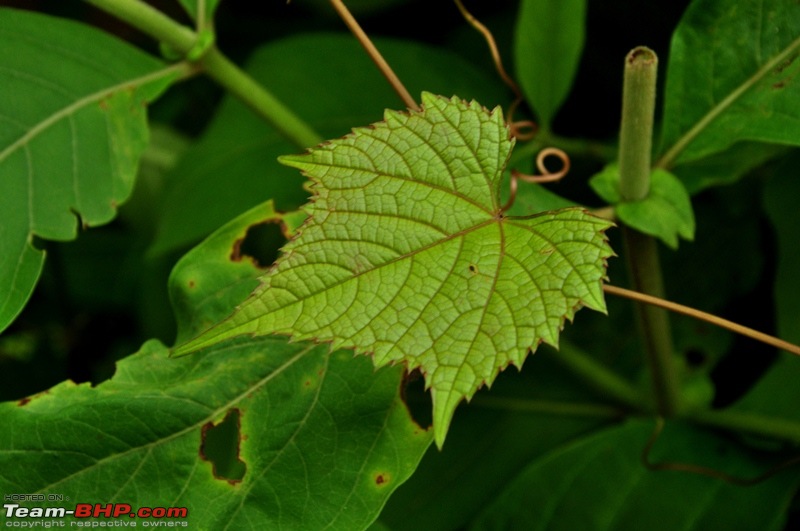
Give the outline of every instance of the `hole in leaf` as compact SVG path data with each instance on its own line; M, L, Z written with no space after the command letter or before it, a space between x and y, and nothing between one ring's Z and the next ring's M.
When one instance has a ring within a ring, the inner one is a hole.
M202 427L201 436L200 457L204 460L212 462L213 477L233 483L240 482L246 473L246 465L239 457L241 437L240 432L240 410L231 408L223 421L216 425L211 422L207 423Z
M414 422L423 429L426 430L430 428L432 424L432 400L429 392L425 390L425 382L419 370L415 369L410 373L406 372L401 383L401 398L405 404Z
M252 261L257 268L265 268L271 265L277 259L280 247L285 243L286 239L278 221L267 221L249 227L245 236L234 243L231 260L237 262L246 257Z

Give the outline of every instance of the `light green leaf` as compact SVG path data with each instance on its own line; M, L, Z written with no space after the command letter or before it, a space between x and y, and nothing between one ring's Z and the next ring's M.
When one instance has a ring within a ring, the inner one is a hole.
M623 202L619 190L619 166L615 163L607 166L604 170L592 177L590 184L594 191L607 202L615 205L615 213L625 224L646 234L657 237L676 250L678 246L678 236L691 241L694 237L695 223L690 198L680 180L670 173L661 169L655 169L651 174L650 190L646 198L638 201Z
M569 93L577 70L585 38L586 0L522 0L517 18L515 48L515 61L518 80L530 105L534 108L543 127L549 129L553 119Z
M24 306L38 279L45 254L34 246L34 237L58 240L74 239L79 225L86 227L109 222L115 215L117 206L130 195L140 155L147 145L146 103L158 96L183 67L179 65L168 67L123 42L87 26L34 13L2 9L0 13L0 33L3 49L0 59L0 123L0 213L0 330L8 326Z
M800 9L795 3L784 0L697 0L690 5L673 37L667 79L662 140L662 165L671 165L698 159L724 150L737 142L747 140L769 143L800 145L800 61L796 60L800 51Z
M782 474L750 487L729 484L720 479L681 470L650 471L641 464L641 454L653 429L652 421L629 421L623 425L610 428L532 460L483 512L470 529L578 529L589 531L628 529L678 529L699 531L709 529L749 529L784 530L787 507L798 484L798 474ZM770 466L768 461L761 462L729 439L677 423L668 425L655 444L650 456L652 462L675 462L707 467L738 477L749 478L757 476Z
M308 207L310 218L263 281L263 286L226 321L176 350L178 355L209 346L239 334L287 333L298 339L316 339L372 355L375 364L404 363L409 369L420 368L433 392L435 438L441 447L456 406L510 364L521 366L528 352L542 342L557 346L560 329L581 305L605 312L602 288L606 259L613 254L602 233L612 224L576 208L524 217L503 216L499 203L499 183L513 144L499 108L490 112L476 104L423 94L424 111L409 114L387 111L384 121L313 149L308 155L284 157L282 161L303 170L313 181L314 200Z
M157 254L195 243L243 211L271 198L279 211L298 209L309 196L303 188L303 179L294 170L277 163L277 157L297 149L281 137L272 127L233 96L228 96L200 140L193 146L169 176L162 206L158 233L151 252ZM259 48L247 62L246 71L327 138L343 136L355 125L379 120L384 109L397 105L397 96L351 35L315 33L283 39ZM486 101L502 101L505 90L496 77L479 70L454 53L414 42L379 38L374 42L410 90L418 92L424 89Z

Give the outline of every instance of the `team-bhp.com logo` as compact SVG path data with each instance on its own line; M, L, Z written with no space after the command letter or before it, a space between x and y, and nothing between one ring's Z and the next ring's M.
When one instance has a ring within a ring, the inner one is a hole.
M79 503L72 509L53 507L21 506L17 503L4 503L5 527L25 528L74 527L137 527L137 523L143 527L188 527L188 509L184 507L142 507L135 509L130 505L122 503L97 504ZM68 517L75 518L68 522L63 519Z

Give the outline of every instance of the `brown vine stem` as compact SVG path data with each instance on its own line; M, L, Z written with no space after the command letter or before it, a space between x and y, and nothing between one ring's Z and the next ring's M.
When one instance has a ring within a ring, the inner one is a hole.
M416 111L422 110L383 57L345 5L341 0L330 0L331 4L381 72L407 107Z
M496 68L498 73L503 80L512 90L518 99L522 100L522 95L518 86L505 69L502 62L496 42L491 32L465 8L461 0L454 0L455 3L465 20L475 29L482 34L488 45Z
M786 469L797 465L800 461L800 456L794 456L772 467L755 477L747 478L736 476L705 466L688 463L666 461L662 462L651 462L650 457L652 449L662 433L664 426L664 417L657 417L654 429L641 454L641 462L647 468L654 471L680 471L702 475L740 486L753 486L766 480Z
M515 99L509 107L507 112L506 119L510 127L512 136L521 140L529 140L533 138L538 131L538 127L535 122L528 120L517 122L513 120L514 113L519 104L524 100L521 90L517 84L504 68L496 41L491 31L466 9L461 0L454 0L455 4L466 21L483 36L489 48L492 58L494 64L498 74L505 83L515 93ZM522 131L527 128L531 129L528 131Z
M796 345L775 337L703 311L639 292L611 285L605 284L602 289L607 293L658 307L713 324L720 327L751 338L783 350L800 357L800 346Z

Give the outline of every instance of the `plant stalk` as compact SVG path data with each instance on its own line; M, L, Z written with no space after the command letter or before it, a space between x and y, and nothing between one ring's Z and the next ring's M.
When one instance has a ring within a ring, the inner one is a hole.
M785 419L770 417L755 413L740 412L729 410L698 410L687 414L687 418L696 423L729 431L748 434L790 442L796 445L800 445L800 422Z
M261 85L228 59L213 46L196 63L213 79L250 107L259 115L272 125L279 133L299 148L306 148L320 143L323 139L307 124ZM129 24L184 55L189 53L197 43L198 35L189 28L178 23L151 6L139 0L85 0L89 3Z
M628 54L625 61L622 114L619 151L620 191L623 201L635 201L645 198L649 192L651 165L653 126L658 61L654 52L644 47L637 47ZM638 304L636 310L650 370L658 411L664 417L673 417L679 408L679 383L673 357L673 348L668 316L664 309ZM657 246L655 239L623 226L623 240L631 279L634 289L641 292L663 298L664 291Z
M390 66L383 57L342 1L343 0L330 0L331 4L353 34L357 39L377 67L407 107L414 110L419 111L420 107L411 95Z

